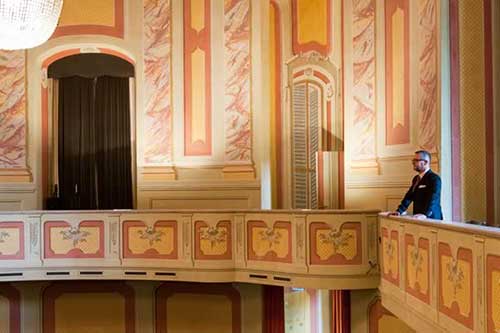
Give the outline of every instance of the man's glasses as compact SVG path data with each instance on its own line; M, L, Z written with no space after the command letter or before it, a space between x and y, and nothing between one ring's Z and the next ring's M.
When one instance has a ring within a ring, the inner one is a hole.
M415 163L423 161L428 162L426 159L412 159L412 162Z

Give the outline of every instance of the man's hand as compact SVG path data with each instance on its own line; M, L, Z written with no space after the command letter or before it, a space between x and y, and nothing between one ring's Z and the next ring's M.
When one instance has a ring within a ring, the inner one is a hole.
M413 218L420 219L426 219L427 217L426 215L422 214L417 214L413 215Z
M399 216L401 215L400 212L396 211L392 211L388 213L388 216Z

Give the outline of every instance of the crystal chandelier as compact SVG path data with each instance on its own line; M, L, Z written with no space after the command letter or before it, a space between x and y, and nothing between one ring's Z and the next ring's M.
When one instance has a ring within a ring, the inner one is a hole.
M53 33L57 25L59 17L61 12L63 0L0 0L0 49L6 50L25 49L35 47L47 41Z

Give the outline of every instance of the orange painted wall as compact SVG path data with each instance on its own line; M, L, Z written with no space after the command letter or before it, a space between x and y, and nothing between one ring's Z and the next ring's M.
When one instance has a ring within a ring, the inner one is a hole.
M197 332L212 333L232 333L232 318L231 300L224 296L218 295L205 295L192 293L194 294L176 294L167 301L167 311L165 315L168 319L167 324L167 333Z
M58 26L61 27L79 25L94 25L113 26L115 21L115 0L64 0L63 7Z
M120 38L124 38L124 0L65 0L57 28L52 38L69 35L80 35L85 34L106 35Z

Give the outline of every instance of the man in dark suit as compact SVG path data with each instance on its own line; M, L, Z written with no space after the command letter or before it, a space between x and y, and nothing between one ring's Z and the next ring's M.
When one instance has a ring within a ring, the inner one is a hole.
M413 179L410 187L405 196L398 207L396 211L389 214L398 216L404 213L408 208L412 201L413 203L413 213L415 218L422 218L443 219L440 202L441 184L441 178L430 169L431 157L430 153L424 150L419 151L415 152L415 156L412 161L414 170L418 173Z

